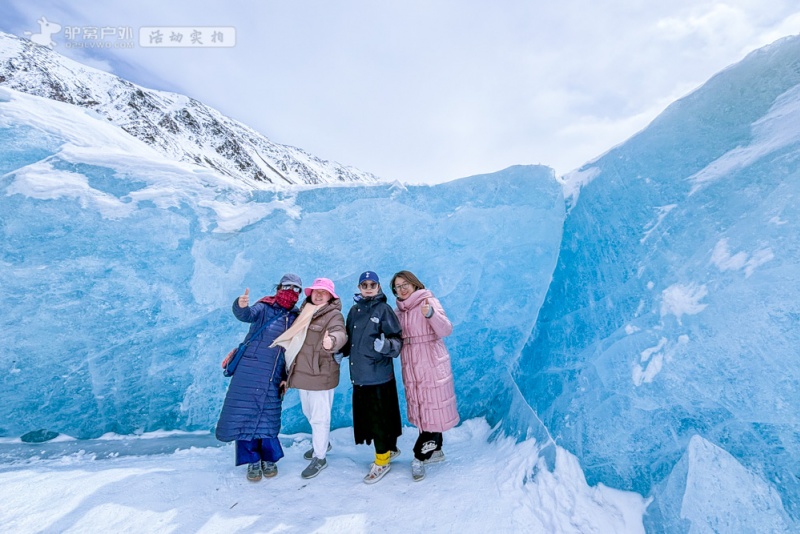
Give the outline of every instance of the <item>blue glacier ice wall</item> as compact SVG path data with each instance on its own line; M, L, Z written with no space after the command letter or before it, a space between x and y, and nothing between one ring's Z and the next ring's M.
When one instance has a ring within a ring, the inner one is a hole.
M247 286L255 296L267 294L284 271L298 272L306 283L319 276L332 277L348 311L360 271L373 268L387 284L392 274L404 267L415 272L440 298L456 328L447 343L453 357L461 416L487 415L494 422L501 420L512 404L510 368L530 335L555 265L565 213L562 190L548 167L524 166L435 186L384 185L253 192L206 171L168 161L89 114L61 104L7 91L0 95L0 301L1 345L0 436L17 436L40 427L85 439L109 432L125 434L161 429L212 429L228 384L219 367L220 360L244 335L248 326L235 320L229 306ZM350 382L345 370L335 398L334 426L350 425ZM295 392L285 400L284 432L308 430Z
M680 510L680 503L659 503L681 492L658 493L694 436L699 436L726 452L776 490L794 521L800 511L800 279L800 38L792 37L755 52L670 107L642 132L564 179L570 196L559 260L533 336L525 348L515 375L523 394L549 428L555 441L580 457L589 482L653 493L661 509ZM655 531L662 529L655 520L647 525Z
M658 499L649 506L650 531L679 532L711 532L740 533L751 532L788 533L796 531L796 525L785 511L777 490L760 477L744 467L726 451L696 435L691 438L684 454L677 463L668 477L658 487Z

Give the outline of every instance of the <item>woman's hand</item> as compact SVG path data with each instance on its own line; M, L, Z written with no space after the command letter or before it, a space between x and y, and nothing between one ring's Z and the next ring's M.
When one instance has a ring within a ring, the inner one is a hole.
M421 307L421 310L423 314L426 318L430 318L432 315L432 309L427 298L426 298L424 302Z
M333 337L329 334L328 330L325 330L323 339L322 343L323 349L329 351L333 349L334 343L335 341Z
M243 308L248 307L249 303L249 288L246 288L244 294L239 297L238 300L238 304L240 308Z

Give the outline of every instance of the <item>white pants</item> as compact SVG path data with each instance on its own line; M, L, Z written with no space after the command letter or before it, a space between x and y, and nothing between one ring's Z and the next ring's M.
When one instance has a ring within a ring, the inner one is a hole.
M300 389L299 392L301 403L303 413L308 420L312 429L312 441L314 452L314 456L320 459L325 459L330 436L330 426L332 405L334 397L334 389L318 391L309 391Z

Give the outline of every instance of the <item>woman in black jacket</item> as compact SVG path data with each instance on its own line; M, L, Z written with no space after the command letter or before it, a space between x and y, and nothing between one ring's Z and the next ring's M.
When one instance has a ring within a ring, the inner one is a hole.
M354 304L349 311L346 323L348 340L341 353L350 358L350 375L353 386L353 414L354 436L356 444L374 442L375 460L363 481L368 484L376 483L390 470L390 460L398 455L397 440L402 431L396 383L394 374L393 359L398 356L402 347L402 337L399 322L381 289L377 274L366 270L359 278L359 293L354 296Z

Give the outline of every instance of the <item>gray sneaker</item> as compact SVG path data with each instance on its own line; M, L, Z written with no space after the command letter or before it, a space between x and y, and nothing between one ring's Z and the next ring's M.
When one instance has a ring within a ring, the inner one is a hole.
M442 450L437 450L432 453L432 454L430 458L426 460L424 460L424 463L427 464L441 462L445 460L445 456Z
M394 460L397 457L401 454L401 452L398 448L397 450L390 451L390 461Z
M276 463L267 461L261 461L261 465L264 477L270 478L275 477L278 473L277 467Z
M312 448L305 452L303 456L305 460L312 460L314 457L314 451L313 446ZM327 452L331 452L332 446L330 442L329 442L327 446Z
M411 462L412 477L414 481L421 481L425 476L425 467L423 462L416 458Z
M319 459L314 457L311 461L307 468L303 470L301 474L302 478L307 479L313 478L319 474L319 472L327 467L327 463L326 459Z
M262 471L260 462L257 462L248 464L246 476L248 481L255 482L259 482L262 478Z

